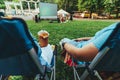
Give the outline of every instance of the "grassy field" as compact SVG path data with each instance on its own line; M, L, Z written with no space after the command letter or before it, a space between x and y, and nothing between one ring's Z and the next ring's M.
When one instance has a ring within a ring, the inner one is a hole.
M58 78L55 80L73 80L73 73L72 75L73 71L72 73L71 68L67 67L63 62L60 56L60 52L61 52L59 44L59 42L61 39L66 37L67 38L73 39L76 38L80 37L84 37L89 36L87 37L94 36L95 33L99 30L103 28L108 26L113 23L117 21L109 21L93 20L73 20L75 21L70 21L66 23L56 23L58 22L49 23L49 21L42 21L38 23L36 23L33 21L27 21L28 26L30 30L34 37L35 36L37 38L38 38L37 33L39 30L47 30L49 33L50 34L49 39L49 43L52 44L57 44L58 46L58 51L57 64L56 68L57 68L56 74L56 78Z
M73 39L74 38L89 36L94 36L95 32L96 32L101 29L115 22L116 21L100 21L90 20L92 21L88 20L79 20L81 21L76 20L74 21L70 21L66 23L56 23L58 22L49 23L49 21L42 21L38 23L36 23L33 21L27 21L28 26L33 35L37 38L37 32L40 30L46 30L50 33L49 40L50 44L58 44L58 43L61 39L66 37L69 38Z

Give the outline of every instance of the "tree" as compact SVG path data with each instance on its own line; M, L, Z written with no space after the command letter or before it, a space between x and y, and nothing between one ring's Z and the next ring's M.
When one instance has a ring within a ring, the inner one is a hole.
M90 19L92 15L92 13L96 11L96 0L86 0L88 1L82 0L78 0L78 6L79 10L86 10L90 12Z
M60 9L61 8L71 13L73 11L79 10L77 8L77 4L78 0L59 0L58 3L58 8Z
M114 7L112 0L105 0L104 5L105 3L105 12L109 13L108 14L108 16L110 16L112 11Z
M19 0L11 0L14 2L19 2Z
M81 3L83 3L83 0L78 0L78 5L77 3L78 9L79 11L83 11L87 9L83 6L85 5Z
M4 4L4 0L0 0L0 4Z
M104 0L96 0L96 6L95 4L96 8L96 10L95 10L97 14L98 12L98 15L102 15L100 14L104 12L104 8L105 4L104 6Z
M119 0L113 0L114 7L116 14L116 18L120 17L119 16L120 9L120 5Z
M116 14L116 18L120 17L119 16L120 9L119 5L120 6L119 0L105 0L104 4L106 5L106 11L108 11L110 15L111 12L115 12Z
M0 9L5 9L5 7L4 0L0 0Z

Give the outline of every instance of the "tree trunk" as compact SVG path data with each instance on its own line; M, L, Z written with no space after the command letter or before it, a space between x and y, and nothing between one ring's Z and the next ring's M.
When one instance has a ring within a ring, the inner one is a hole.
M119 18L119 9L117 8L116 14L116 18Z
M94 11L90 11L90 17L88 18L92 18L92 12Z

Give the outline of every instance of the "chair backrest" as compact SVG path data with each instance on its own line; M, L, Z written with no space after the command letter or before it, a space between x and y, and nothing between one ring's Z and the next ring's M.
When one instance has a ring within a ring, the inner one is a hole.
M110 49L109 50L97 65L97 66L94 68L98 70L111 71L120 71L120 60L119 62L120 58L120 23L117 23L116 27L113 31L111 35L110 35L108 39L103 46L101 50L105 47L109 47Z
M29 55L31 54L35 55L36 58L39 58L36 56L38 53L39 50L40 52L40 48L35 42L35 41L31 35L29 31L26 23L23 19L17 18L7 19L9 18L0 18L0 74L5 75L35 75L41 73L38 67L38 65L40 65L39 67L41 66L42 68L41 64L36 65L36 63L34 62L39 60L37 59L34 61L31 56L32 55ZM33 51L30 50L34 49L33 50ZM31 53L29 54L29 51Z

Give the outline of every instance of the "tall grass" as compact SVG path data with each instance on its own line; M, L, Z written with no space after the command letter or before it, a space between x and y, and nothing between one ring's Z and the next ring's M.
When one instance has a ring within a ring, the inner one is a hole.
M34 37L35 36L38 40L37 33L40 30L47 30L50 34L49 39L49 43L51 44L55 44L59 45L59 42L61 39L66 37L72 39L80 37L84 37L89 36L87 37L94 36L95 33L103 28L108 26L113 23L117 21L104 21L96 20L98 21L94 20L73 20L75 21L70 21L66 23L56 23L58 22L49 23L49 21L42 21L38 23L36 23L33 21L27 21L28 26L30 30ZM60 46L58 46L58 51L57 64L56 68L57 68L56 74L56 78L58 78L55 80L73 80L73 76L72 72L73 73L70 67L66 66L63 62L60 56L59 56L61 51L60 50Z

